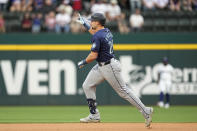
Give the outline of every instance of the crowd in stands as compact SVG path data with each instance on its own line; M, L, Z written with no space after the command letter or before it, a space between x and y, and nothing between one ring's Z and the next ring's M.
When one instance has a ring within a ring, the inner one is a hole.
M168 10L176 12L185 11L197 11L197 0L0 0L0 32L7 32L5 27L6 21L4 18L4 13L8 12L11 13L19 13L23 16L20 21L22 30L26 32L38 33L42 31L43 29L48 32L65 33L71 32L76 33L84 32L86 30L80 24L75 21L78 17L78 12L80 12L83 17L88 18L91 14L96 12L100 12L106 14L107 22L106 26L115 25L120 33L137 32L141 30L145 21L141 12L151 11Z

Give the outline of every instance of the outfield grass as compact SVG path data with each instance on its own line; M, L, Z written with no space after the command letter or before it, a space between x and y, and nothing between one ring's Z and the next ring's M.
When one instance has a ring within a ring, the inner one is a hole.
M0 123L53 123L74 122L79 122L79 119L88 115L88 107L86 106L0 106ZM173 106L169 108L171 109L163 109L156 107L154 107L153 123L154 122L197 122L197 106ZM129 106L99 106L99 108L101 115L101 121L104 122L144 122L142 115L138 112L136 108Z

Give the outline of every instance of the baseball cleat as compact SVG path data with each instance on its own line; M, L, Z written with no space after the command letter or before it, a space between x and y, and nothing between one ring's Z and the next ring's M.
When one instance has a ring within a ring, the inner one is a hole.
M82 123L96 123L100 122L100 113L98 112L95 114L88 114L90 115L84 118L81 118L80 121Z
M167 109L170 107L169 103L166 103L164 107Z
M150 107L150 113L146 119L145 120L145 124L147 128L150 128L152 120L153 109L154 108Z
M159 107L163 108L164 106L164 102L161 102L161 100L158 104Z

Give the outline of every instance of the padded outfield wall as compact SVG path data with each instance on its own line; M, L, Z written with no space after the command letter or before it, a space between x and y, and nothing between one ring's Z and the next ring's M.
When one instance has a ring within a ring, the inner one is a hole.
M86 104L85 97L81 86L92 66L94 66L95 62L88 65L85 68L78 70L76 65L78 61L85 58L88 54L91 47L89 34L80 34L76 35L68 34L63 34L59 35L53 34L0 34L0 105L73 105ZM167 56L169 58L169 62L174 66L175 70L173 76L173 84L171 89L172 99L172 104L177 105L197 105L197 33L141 33L139 34L130 34L126 35L114 34L114 46L116 58L119 59L122 65L122 76L128 84L135 91L137 95L141 97L142 101L147 104L156 104L158 100L159 89L156 83L157 79L157 68L163 56ZM105 82L97 87L97 99L99 104L111 104L115 105L122 104L129 104L129 103L121 99L108 84Z

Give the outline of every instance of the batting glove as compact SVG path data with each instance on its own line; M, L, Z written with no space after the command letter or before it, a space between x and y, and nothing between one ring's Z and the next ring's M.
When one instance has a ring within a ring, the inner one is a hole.
M76 21L83 25L85 22L84 18L80 16L82 15L78 14L79 17L78 18Z
M84 25L84 26L88 31L90 29L90 25L88 21L86 20L84 19L86 18L84 18L79 14L78 13L79 17L76 21L83 25Z
M78 68L83 68L87 63L85 59L78 62Z

